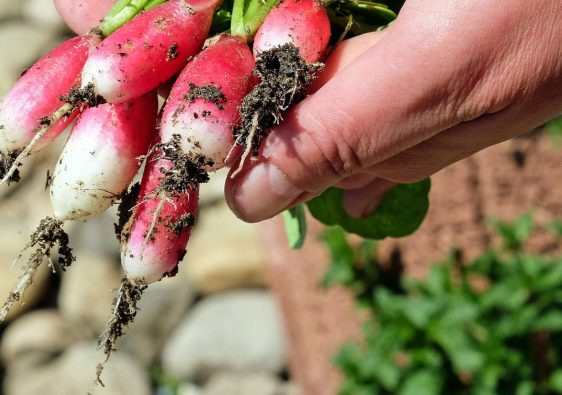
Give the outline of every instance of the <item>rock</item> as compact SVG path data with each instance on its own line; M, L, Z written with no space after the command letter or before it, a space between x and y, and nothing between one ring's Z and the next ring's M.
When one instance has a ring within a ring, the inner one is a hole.
M77 250L76 254L78 258L71 268L63 276L58 299L59 307L63 316L89 335L96 335L102 332L111 312L111 307L121 280L120 263L101 254L83 253Z
M148 366L158 355L174 327L181 319L195 298L195 294L190 286L179 276L172 278L167 278L157 283L151 284L144 293L139 305L140 310L134 321L127 330L126 334L119 343L119 348L126 351L138 361Z
M229 168L223 168L212 174L208 183L201 184L200 189L200 199L199 201L200 207L205 207L210 206L224 202L224 189L226 178L228 174Z
M12 288L22 273L21 268L25 263L25 256L13 266L14 260L25 245L27 236L19 233L19 224L10 223L3 218L0 221L0 299L2 304ZM35 276L32 285L25 292L22 300L14 304L6 319L7 321L11 320L32 308L40 301L48 287L49 279L52 274L47 264L46 260L40 267Z
M81 250L92 253L102 253L111 256L119 257L120 245L114 232L114 224L117 219L116 207L114 206L102 214L85 222L73 222L69 227L69 234L74 245L79 245Z
M30 66L42 55L55 46L57 40L47 33L40 27L31 24L14 21L0 25L0 58L10 67L21 71Z
M202 395L246 395L250 394L263 395L278 395L282 387L282 383L275 375L259 373L246 373L222 372L212 376L204 388Z
M169 373L179 378L186 379L208 376L217 371L228 370L242 371L247 370L257 373L278 373L284 369L287 360L285 340L279 309L276 300L266 291L236 291L211 296L202 300L173 332L163 351L162 358L164 369Z
M94 381L97 364L103 359L103 354L97 350L97 346L93 343L79 343L65 352L60 359L42 368L31 371L8 371L4 385L5 393L12 395L23 395L36 394L49 395L72 394L88 394ZM123 352L112 355L101 377L106 387L96 386L95 395L151 395L150 384L147 379L147 373L130 357Z
M191 383L183 383L180 387L178 391L177 395L203 395L201 389L195 385Z
M28 368L46 361L50 361L54 356L60 353L80 339L80 335L70 323L66 321L56 309L45 309L32 312L17 320L9 326L3 336L0 351L4 364L12 369Z
M0 0L0 19L8 18L13 17L17 17L21 15L22 5L22 1L4 0Z
M61 17L56 9L53 1L37 0L25 0L23 3L23 16L35 25L55 33L62 31L65 25Z
M184 271L190 281L203 293L208 294L236 288L261 287L265 285L265 261L262 255L260 247L257 243L253 225L245 223L237 218L224 203L216 207L203 211L199 221L195 227L184 261L180 267L180 273Z

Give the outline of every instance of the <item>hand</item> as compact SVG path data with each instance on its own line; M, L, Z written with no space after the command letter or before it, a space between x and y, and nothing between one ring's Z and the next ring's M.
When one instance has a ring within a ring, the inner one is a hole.
M350 214L358 217L368 214L394 182L412 182L422 179L459 160L487 147L529 131L562 112L562 4L561 0L499 1L408 0L395 23L384 32L364 35L342 43L329 58L326 71L312 90L313 94L287 114L285 121L273 130L265 143L262 160L245 166L245 170L234 179L227 181L226 194L230 207L243 220L255 222L271 217L296 204L307 200L333 185L347 189L345 196L346 207Z

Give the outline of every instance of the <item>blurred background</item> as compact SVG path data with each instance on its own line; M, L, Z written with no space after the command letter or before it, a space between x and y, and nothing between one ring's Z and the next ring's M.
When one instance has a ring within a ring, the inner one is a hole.
M542 274L519 273L516 285L509 273L493 276L492 264L476 271L482 281L468 292L449 278L463 278L463 268L494 250L492 263L519 264L523 256L534 256L530 266L561 255L560 237L562 214L562 161L558 127L551 126L488 149L433 176L430 213L419 232L406 238L368 245L356 239L338 245L347 255L338 254L337 243L326 244L317 237L326 231L311 221L311 233L302 251L289 251L279 218L255 226L242 223L228 210L222 195L225 173L220 173L202 188L201 215L178 276L150 286L143 298L139 314L102 375L106 388L97 387L97 394L217 395L331 395L341 391L347 394L535 394L562 393L562 364L557 345L562 331L562 317L553 315L562 302L558 289L562 279L552 274L550 286L531 291L530 278L541 278ZM0 351L2 388L5 395L54 394L85 394L93 381L96 364L103 358L95 342L109 315L114 292L120 281L119 247L113 232L116 210L112 210L90 222L66 224L78 262L64 274L44 266L22 303L17 305L1 329ZM64 142L64 135L55 144L32 158L23 169L22 183L0 190L0 295L7 295L19 274L19 266L10 267L39 221L51 213L46 183L47 169L52 169ZM49 0L0 1L0 98L38 57L70 35ZM470 310L471 314L453 314L454 325L444 326L444 340L431 333L439 316ZM509 366L498 354L524 369L497 373L498 365ZM454 257L439 266L449 269L428 275L433 264L450 256ZM540 327L531 325L548 310L552 320ZM535 304L541 301L534 314L521 317L517 313ZM494 337L506 328L517 328L517 348L510 332ZM472 311L463 304L442 304L443 300L471 301ZM500 295L491 301L479 298L492 290ZM342 344L353 340L361 346L342 350ZM488 350L487 338L495 338L498 347ZM501 328L492 327L496 317L506 319ZM428 303L413 305L407 301L419 300L422 294ZM516 299L512 307L499 302ZM402 306L390 312L383 309L387 306ZM414 287L403 285L414 280L420 282ZM356 249L374 252L367 257ZM366 262L378 270L365 270ZM505 384L511 376L515 387Z

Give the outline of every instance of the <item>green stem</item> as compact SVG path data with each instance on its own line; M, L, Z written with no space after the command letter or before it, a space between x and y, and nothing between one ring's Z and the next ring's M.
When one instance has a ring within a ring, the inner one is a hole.
M246 0L234 0L234 5L232 15L231 30L231 34L238 36L247 41L252 40L265 18L269 13L277 4L280 0L250 0L246 6Z
M167 1L168 0L149 0L149 2L144 6L143 10L145 10L145 11L161 4Z
M119 0L109 12L100 26L103 36L106 37L122 26L143 10L145 6L150 0Z

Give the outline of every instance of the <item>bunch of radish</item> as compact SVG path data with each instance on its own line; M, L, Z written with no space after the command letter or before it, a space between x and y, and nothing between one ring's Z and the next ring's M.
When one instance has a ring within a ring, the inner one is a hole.
M121 256L125 274L107 329L99 342L108 358L125 327L135 316L137 303L146 285L176 273L197 215L199 184L208 181L208 173L237 162L240 170L250 153L257 157L261 142L270 128L281 121L284 112L304 97L307 86L322 68L319 62L326 55L332 28L325 7L316 0L235 0L232 10L220 9L220 0L90 0L82 2L81 18L109 10L101 24L87 33L66 42L43 57L19 80L0 106L0 183L18 181L18 168L25 158L54 140L72 120L77 119L54 172L50 188L54 216L43 220L26 247L35 249L0 314L0 319L4 318L12 304L19 300L44 258L57 243L63 269L74 261L63 225L68 220L83 220L99 214L121 199L118 232L122 247ZM156 89L170 82L173 86L157 121ZM209 37L213 24L226 14L231 18L230 32ZM56 0L63 16L73 15L69 1ZM140 185L130 185L144 159L146 163Z

